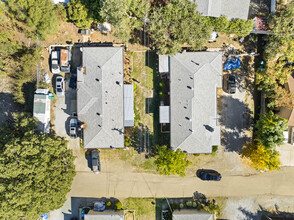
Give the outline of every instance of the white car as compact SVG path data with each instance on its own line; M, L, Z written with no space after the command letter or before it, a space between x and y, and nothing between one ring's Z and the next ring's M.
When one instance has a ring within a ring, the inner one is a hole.
M64 78L61 76L57 76L56 79L56 95L59 96L64 96L64 92L65 88Z
M51 54L51 72L54 74L58 74L60 73L59 58L59 53L61 52L57 51L52 51Z
M77 122L78 122L76 118L71 118L70 121L70 129L69 127L70 131L70 138L73 139L77 138Z

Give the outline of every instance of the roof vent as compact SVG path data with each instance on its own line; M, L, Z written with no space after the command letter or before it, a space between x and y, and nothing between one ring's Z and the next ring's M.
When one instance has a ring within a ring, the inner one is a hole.
M100 80L98 78L94 79L98 82L100 82Z
M185 117L185 119L190 121L192 120L188 117Z
M192 89L192 87L191 86L187 86L188 89Z
M96 114L99 116L100 116L100 113L97 112Z
M100 123L99 125L98 123L98 127L101 127Z
M193 132L193 130L191 129L188 130L191 132Z
M99 65L96 66L101 69L101 66Z

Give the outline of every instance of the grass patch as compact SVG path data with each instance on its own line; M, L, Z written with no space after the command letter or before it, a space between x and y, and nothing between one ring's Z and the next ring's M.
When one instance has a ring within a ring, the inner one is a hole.
M134 210L135 210L135 213L136 219L155 219L155 199L145 198L129 198L122 200L123 208L123 209Z

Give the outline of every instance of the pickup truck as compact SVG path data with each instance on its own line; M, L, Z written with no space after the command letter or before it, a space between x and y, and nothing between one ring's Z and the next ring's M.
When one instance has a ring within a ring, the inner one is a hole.
M61 72L69 73L70 71L71 55L71 51L68 49L61 49L60 52L60 68Z

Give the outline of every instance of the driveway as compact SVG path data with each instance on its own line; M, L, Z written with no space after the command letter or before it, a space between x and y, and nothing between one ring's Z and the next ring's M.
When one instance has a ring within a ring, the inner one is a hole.
M223 84L224 91L222 99L221 110L221 121L220 119L221 127L222 144L225 148L225 151L234 151L240 153L242 148L245 143L251 140L251 116L253 113L250 106L250 100L252 100L250 93L246 88L245 75L242 75L241 72L236 72L232 74L236 76L236 84L237 88L235 94L227 94L227 81L228 75L224 75L224 86Z
M68 86L69 82L69 78L67 79L66 77L65 82L65 96L61 97L56 97L56 101L54 109L55 113L55 118L54 122L56 134L59 136L65 137L68 141L68 148L72 149L73 151L74 156L76 157L75 161L76 171L90 171L89 164L86 158L85 152L84 150L80 145L80 139L78 138L74 139L70 139L69 136L69 125L70 117L73 112L76 112L76 90L73 89Z

